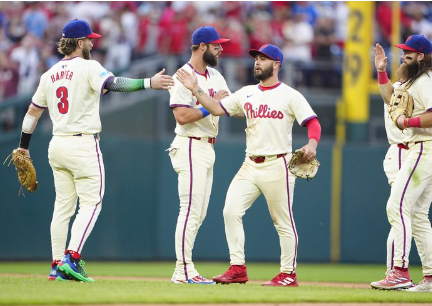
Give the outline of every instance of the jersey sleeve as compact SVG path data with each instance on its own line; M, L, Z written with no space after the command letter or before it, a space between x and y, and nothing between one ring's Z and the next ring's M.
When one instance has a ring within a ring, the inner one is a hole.
M310 105L302 94L296 91L291 100L290 107L291 105L291 110L295 117L299 125L304 126L305 126L307 122L313 118L314 118L318 117L312 109Z
M192 92L188 89L177 79L175 75L173 76L174 82L174 86L169 90L170 96L170 108L181 107L191 107L194 101ZM191 73L191 70L187 72Z
M36 106L40 108L47 108L47 101L46 96L43 90L43 82L45 74L41 76L39 84L35 93L32 98L32 103Z
M431 112L432 110L432 81L431 77L424 77L418 87L420 89L419 92L419 99L423 105L425 112Z
M242 113L243 113L243 110L240 99L241 95L241 90L239 90L220 101L220 105L223 109L228 117L235 114Z
M90 85L93 90L102 94L104 93L104 87L109 78L113 77L114 75L110 72L105 69L99 62L92 60L88 60L88 62L89 62L87 66L88 70L88 78Z

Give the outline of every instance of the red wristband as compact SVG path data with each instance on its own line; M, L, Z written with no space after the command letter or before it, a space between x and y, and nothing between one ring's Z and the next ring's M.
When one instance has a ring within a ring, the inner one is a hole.
M385 71L377 71L378 75L378 84L380 84L380 85L388 83L389 81L387 74L387 72Z
M420 128L421 126L420 116L417 117L409 118L409 126L411 127L415 127Z
M404 118L404 128L406 129L410 127L410 125L409 118Z

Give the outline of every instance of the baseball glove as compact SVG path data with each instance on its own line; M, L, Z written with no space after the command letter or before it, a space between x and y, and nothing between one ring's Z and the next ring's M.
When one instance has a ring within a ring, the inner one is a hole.
M291 173L296 176L300 178L306 179L308 180L313 178L316 174L320 165L319 161L315 158L312 159L308 161L303 161L302 158L305 152L299 149L295 151L288 165L288 167Z
M395 89L390 101L389 106L389 113L392 119L397 127L397 119L401 114L408 118L412 116L414 105L413 97L404 89Z
M36 171L31 159L29 155L25 152L21 150L14 149L12 153L7 157L3 164L5 164L7 160L11 157L10 162L9 160L8 167L12 161L18 174L18 182L22 185L19 191L18 195L22 192L24 196L24 193L22 187L25 187L32 194L38 187L38 183L36 179Z

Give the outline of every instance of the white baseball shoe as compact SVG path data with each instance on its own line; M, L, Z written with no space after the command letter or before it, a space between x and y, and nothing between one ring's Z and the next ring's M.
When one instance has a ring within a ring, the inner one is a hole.
M175 284L195 284L214 285L215 283L215 282L211 280L205 278L200 275L198 275L194 277L187 280L185 279L177 279L173 277L171 278L171 282Z
M406 290L404 291L415 292L432 292L432 279L428 277L424 277L422 281L417 285L413 287Z

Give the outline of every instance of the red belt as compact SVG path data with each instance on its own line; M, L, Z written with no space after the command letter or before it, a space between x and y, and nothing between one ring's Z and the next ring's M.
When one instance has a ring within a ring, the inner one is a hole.
M399 146L397 147L407 150L409 149L409 145L407 144L400 143L396 145ZM417 144L422 142L424 141L418 141L413 144Z
M256 163L263 163L266 159L267 158L272 156L258 156L252 157L254 156L249 156L250 159ZM276 155L276 158L279 158L287 155L287 153L283 153L285 154L280 154Z
M216 138L214 137L208 137L207 140L208 138L208 143L213 144L217 143L216 142ZM199 137L189 137L189 138L197 140L200 140L204 138Z

